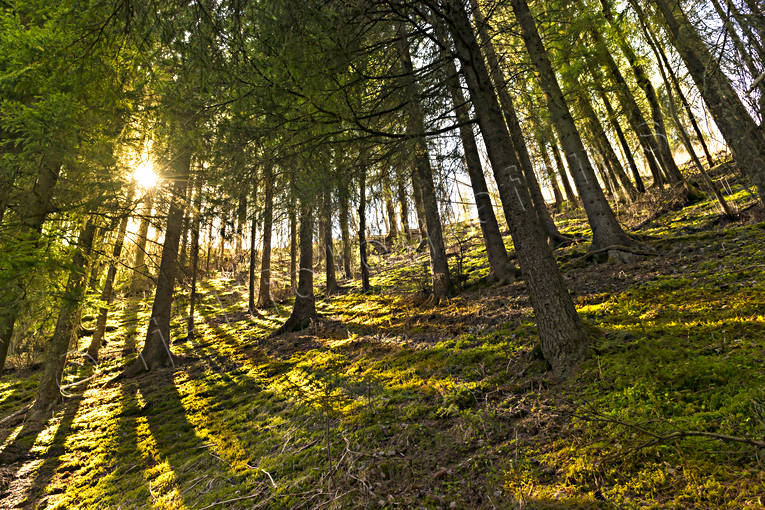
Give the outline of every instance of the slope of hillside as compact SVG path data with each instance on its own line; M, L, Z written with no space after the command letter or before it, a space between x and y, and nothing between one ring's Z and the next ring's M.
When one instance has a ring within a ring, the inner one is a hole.
M646 255L631 263L588 264L582 244L557 251L582 317L602 334L576 377L566 382L552 380L537 350L532 317L522 282L494 288L483 283L487 265L482 249L468 247L476 225L452 233L453 269L463 275L463 292L437 306L424 302L425 258L410 249L374 258L373 294L363 296L347 281L345 294L317 301L321 320L307 331L275 338L267 336L290 312L289 300L253 317L246 312L247 286L239 279L219 277L202 281L197 338L184 339L184 298L177 299L175 326L176 369L110 383L126 360L135 357L149 314L150 299L128 297L119 302L98 368L74 358L66 373L69 398L46 426L23 423L11 415L34 398L36 372L5 374L0 381L0 416L1 470L0 507L83 508L513 508L762 507L765 487L762 465L765 428L765 251L765 225L743 212L741 221L721 224L709 200L654 219L632 233L643 236ZM559 218L567 231L583 234L581 217ZM743 206L750 198L741 191L730 197Z

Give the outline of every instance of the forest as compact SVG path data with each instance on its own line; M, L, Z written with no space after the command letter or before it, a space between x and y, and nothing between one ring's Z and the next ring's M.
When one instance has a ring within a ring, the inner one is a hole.
M0 508L256 508L279 509L764 508L765 494L765 0L0 0Z

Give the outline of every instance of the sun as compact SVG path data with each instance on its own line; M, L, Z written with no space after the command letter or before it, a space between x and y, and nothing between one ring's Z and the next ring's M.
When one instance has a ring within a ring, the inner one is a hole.
M133 173L133 179L139 186L146 189L153 188L157 183L159 179L158 175L155 173L152 162L149 160L143 160L135 169Z

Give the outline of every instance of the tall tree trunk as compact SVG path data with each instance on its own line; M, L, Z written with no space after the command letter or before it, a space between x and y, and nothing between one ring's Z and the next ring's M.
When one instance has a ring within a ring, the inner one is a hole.
M133 189L132 186L128 193L126 204L126 209L123 218L120 220L113 246L112 255L108 268L106 277L100 298L102 305L100 308L91 342L87 350L88 357L95 363L98 358L98 353L104 337L107 321L109 309L113 298L113 286L117 271L117 267L122 251L128 223L130 216L128 212L133 200Z
M765 204L765 134L756 124L739 98L730 82L686 16L676 5L664 0L655 0L655 4L666 25L676 47L714 118L716 123L732 152L739 167L746 173L757 188L761 204Z
M433 181L433 174L430 162L426 140L424 134L425 128L424 115L422 110L415 80L408 42L405 37L399 38L398 51L404 73L408 78L406 89L409 100L408 117L408 131L412 138L415 162L415 169L424 211L430 255L433 291L433 298L437 302L450 294L452 287L444 243L441 223Z
M707 145L703 134L699 126L692 108L689 103L682 89L675 73L666 55L666 53L658 37L652 37L650 27L645 17L645 13L638 3L633 0L628 0L638 16L643 31L649 44L652 39L656 40L653 46L659 57L660 64L663 64L679 98L688 117L698 141L701 146L708 164L710 168L714 166L714 160Z
M367 256L368 250L366 238L366 209L367 205L366 200L366 175L367 177L366 161L362 160L361 174L359 181L359 194L360 192L358 211L359 220L358 231L360 266L362 285L362 292L369 292L370 288L369 277L369 269Z
M611 171L613 171L618 179L618 183L626 195L626 199L631 202L637 197L637 191L624 170L602 126L598 117L585 93L581 89L577 91L577 103L581 109L588 127L596 145L601 151L605 161Z
M537 138L537 143L543 162L550 186L553 192L555 208L560 207L564 200L559 184L555 175L555 172L551 163L547 149L547 143L542 136Z
M184 212L181 231L181 245L180 247L177 266L179 271L178 275L181 279L185 279L186 274L187 256L188 241L192 212L191 207L193 187L187 184L184 201Z
M609 75L616 86L615 91L626 115L631 128L637 137L643 151L644 157L654 181L652 185L663 186L666 180L661 167L655 158L659 152L654 134L644 117L635 99L617 65L600 36L594 32L595 47L599 60L606 68ZM600 71L600 66L594 62L590 54L584 55L595 84L605 83Z
M207 246L205 261L205 274L209 274L210 268L211 257L212 257L213 238L214 212L212 209L208 211L209 216L208 219ZM254 230L253 233L254 236Z
M488 31L486 21L481 13L477 0L470 0L476 24L479 39L492 81L496 91L500 106L503 112L512 143L521 164L525 180L529 190L533 205L539 217L540 223L549 239L554 245L566 244L571 242L571 238L561 234L551 217L543 197L523 135L517 113L507 90L499 59Z
M645 185L637 167L632 151L620 126L618 116L614 110L607 93L600 83L596 83L595 87L601 100L605 106L608 119L620 143L624 156L628 163L635 182L636 189L640 193L646 193Z
M192 210L191 245L190 249L191 267L191 284L189 296L189 313L187 321L187 338L192 339L195 337L195 312L197 297L197 286L201 221L202 195L203 183L201 174L197 174L196 179L194 204Z
M271 261L273 218L273 169L267 162L264 168L264 198L263 231L262 236L263 242L261 260L261 265L258 304L258 308L266 308L274 306L270 291L271 283Z
M235 256L237 261L241 255L243 234L247 218L247 199L246 186L241 192L239 197L237 211L237 220L235 244Z
M141 281L145 280L149 271L145 261L148 239L148 231L154 205L153 193L147 192L145 199L138 230L135 257L133 264L133 272L130 291L135 293Z
M172 194L165 226L165 235L151 316L148 324L145 342L138 359L126 368L124 375L130 377L139 373L164 367L175 366L170 349L170 323L172 302L177 270L177 260L183 216L183 205L182 198L185 193L190 170L191 154L190 149L184 148L173 161Z
M390 178L387 171L384 168L381 173L381 185L386 209L387 217L388 234L386 237L387 244L391 244L398 238L398 224L396 220L396 215L390 183Z
M79 321L79 313L85 289L88 259L91 253L96 226L91 218L79 235L75 252L73 256L65 291L53 335L47 348L42 374L34 403L30 412L32 419L46 418L51 412L53 407L62 399L60 387L62 376L70 343L75 334Z
M409 223L409 206L405 180L402 175L401 171L397 168L396 175L396 180L398 199L400 204L401 220L401 228L407 242L411 241L411 233Z
M297 249L298 245L297 226L297 215L294 194L291 194L289 210L289 221L290 243L290 276L291 290L294 292L297 287Z
M628 245L633 243L620 226L597 181L581 139L567 105L527 4L525 0L510 0L522 33L522 37L538 75L538 81L546 96L551 117L565 151L569 166L593 232L592 250L597 250L611 246Z
M714 194L725 216L732 219L734 215L732 211L720 190L715 184L699 159L695 151L689 136L679 117L673 95L671 86L666 73L664 65L660 57L657 47L650 34L643 25L643 31L647 41L657 59L659 72L665 84L667 95L670 113L680 134L687 151L702 178L707 186Z
M256 261L256 241L257 215L253 213L251 221L251 231L248 275L249 279L248 292L248 311L251 315L255 315L256 306L255 305L255 289L256 273L255 269ZM291 232L291 243L295 245L296 232ZM295 290L294 279L293 281L292 289ZM293 267L293 274L294 272L294 265Z
M459 133L463 148L466 166L474 196L479 221L483 236L490 268L489 279L500 283L508 283L515 279L514 269L509 259L494 211L484 174L479 153L470 118L468 105L463 95L460 85L456 67L451 56L443 52L442 57L445 63L446 85L454 105L456 121L460 124ZM449 45L448 40L440 24L436 24L437 36L445 46Z
M338 290L332 231L332 197L331 190L325 189L323 199L322 213L323 233L324 237L323 241L325 253L326 281L326 295L336 294Z
M578 200L576 195L569 180L567 172L559 151L559 149L555 143L555 139L553 134L553 138L551 141L551 147L553 156L556 166L559 175L568 201L572 206L576 207Z
M300 202L300 234L299 247L300 255L298 285L296 291L296 296L292 312L288 320L273 334L275 335L304 329L317 319L313 286L313 220L312 205L308 199L302 198Z
M37 249L42 227L50 211L53 192L60 173L60 165L56 162L50 162L45 158L41 165L37 179L26 199L25 214L20 213L20 223L17 235L18 245L17 260L36 260L34 253ZM15 323L24 300L25 290L25 280L28 271L32 269L28 263L23 263L16 267L2 270L0 285L0 374L4 368L10 343L13 337Z
M626 57L638 85L642 89L650 107L659 155L669 176L670 182L677 183L684 181L682 175L674 160L667 137L664 117L660 107L658 97L647 73L638 59L632 47L622 31L621 25L615 22L610 7L610 0L601 0L604 15L609 22L615 33L618 45Z
M353 279L351 244L349 226L349 201L348 184L344 181L340 186L338 194L339 206L339 217L341 234L342 250L342 256L344 275L346 279Z
M571 372L574 366L585 356L588 349L589 339L579 318L550 248L547 243L536 213L530 206L531 200L520 168L521 164L512 148L509 134L469 19L460 0L449 0L448 7L455 44L488 153L499 190L505 215L508 220L520 268L526 279L532 306L534 311L543 354L556 374L563 376Z

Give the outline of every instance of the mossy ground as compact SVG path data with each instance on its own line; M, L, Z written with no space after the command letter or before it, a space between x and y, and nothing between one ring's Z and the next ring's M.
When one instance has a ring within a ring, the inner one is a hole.
M565 382L553 381L538 354L532 316L521 282L494 288L482 281L489 269L475 238L462 252L463 292L437 306L425 303L418 292L427 282L426 254L407 250L374 259L373 294L363 296L347 281L348 292L316 303L322 319L306 332L271 339L267 336L291 311L288 300L253 317L246 313L246 285L229 278L203 280L196 339L185 339L184 299L176 300L174 334L178 368L107 385L107 380L135 355L149 312L149 297L124 299L117 304L95 379L72 391L53 419L42 427L10 421L0 425L2 507L83 508L359 508L644 508L755 508L764 505L763 451L745 444L690 437L640 447L653 437L677 430L700 430L761 439L765 433L765 224L749 219L724 224L716 220L714 204L707 201L657 218L634 233L649 236L643 246L658 253L629 264L586 265L582 244L558 251L581 316L604 333L575 377ZM4 417L33 399L37 374L33 370L0 378L0 411ZM76 359L67 371L67 382L89 377L94 370ZM568 213L560 222L568 232L587 233L581 217ZM734 198L742 206L750 198L740 191ZM463 226L465 239L477 231Z

